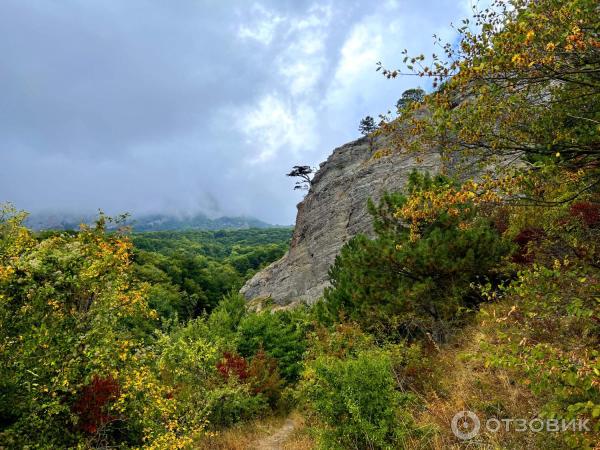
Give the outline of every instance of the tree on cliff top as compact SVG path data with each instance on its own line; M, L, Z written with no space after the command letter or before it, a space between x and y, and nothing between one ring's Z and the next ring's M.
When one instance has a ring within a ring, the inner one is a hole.
M370 150L373 150L374 135L373 134L378 128L372 116L367 116L361 120L359 124L359 128L360 133L369 138L369 142Z
M361 120L359 126L358 130L359 128L360 133L366 136L377 130L377 127L374 120L372 116L367 116Z
M297 177L301 179L295 183L294 190L308 190L310 187L313 175L315 171L313 168L307 165L299 166L297 165L292 167L292 170L285 175L291 177Z
M425 96L425 91L420 88L412 88L403 92L400 99L396 103L397 110L400 111L407 107L415 103L420 104L424 102Z

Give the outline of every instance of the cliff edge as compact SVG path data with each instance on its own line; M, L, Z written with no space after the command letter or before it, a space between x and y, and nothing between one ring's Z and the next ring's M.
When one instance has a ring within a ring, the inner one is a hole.
M319 298L325 287L329 285L328 270L344 243L359 233L373 234L370 215L367 210L367 198L377 201L383 192L402 190L410 173L415 169L437 172L440 164L438 152L429 152L423 155L396 153L374 158L374 153L385 148L385 140L380 137L370 147L368 138L362 138L337 148L320 167L305 198L299 203L295 227L289 251L280 259L258 273L246 283L240 291L248 300L271 298L278 306L299 302L312 303Z

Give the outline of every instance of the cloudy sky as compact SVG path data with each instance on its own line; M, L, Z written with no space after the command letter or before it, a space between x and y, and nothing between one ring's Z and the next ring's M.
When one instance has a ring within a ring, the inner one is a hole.
M319 164L338 146L358 137L357 125L361 117L387 112L404 90L424 82L412 76L390 82L374 71L378 60L389 66L398 65L402 48L431 54L433 33L452 39L451 24L468 14L470 0L309 1L297 0L244 1L180 0L0 0L0 202L11 201L21 210L89 213L101 208L109 212L160 212L186 214L201 211L214 215L251 215L272 223L292 224L301 194L293 191L293 181L284 175L293 164Z

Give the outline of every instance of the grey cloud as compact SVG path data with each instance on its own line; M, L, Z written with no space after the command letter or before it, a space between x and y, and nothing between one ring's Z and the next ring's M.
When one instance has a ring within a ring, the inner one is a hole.
M283 173L295 163L318 164L333 148L357 136L356 125L361 116L385 112L414 80L387 82L373 71L376 59L397 57L401 47L431 50L431 34L463 14L464 8L455 2L386 1L376 5L365 1L233 1L227 2L186 0L167 2L145 0L103 1L4 0L0 5L0 201L13 201L18 207L35 211L51 209L86 213L101 208L110 212L195 212L200 210L215 214L247 214L276 223L292 223L299 196ZM382 36L372 58L369 52L355 74L341 70L345 59L351 69L354 57L343 52L360 26L368 30L367 36ZM397 36L388 34L393 21L398 22Z

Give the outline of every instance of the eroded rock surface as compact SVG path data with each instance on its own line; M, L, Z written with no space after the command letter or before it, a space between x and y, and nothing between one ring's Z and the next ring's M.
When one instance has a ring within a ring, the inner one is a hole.
M422 155L395 153L378 158L372 157L376 151L385 148L385 142L380 137L371 149L366 137L337 148L320 167L314 178L311 188L302 202L298 204L296 223L289 251L280 259L258 273L246 283L240 292L249 300L259 298L271 298L278 306L298 302L315 302L328 284L328 270L344 243L358 233L373 234L370 215L367 210L367 199L371 198L377 201L383 192L403 190L411 170L415 169L437 172L440 162L439 154L432 152Z

